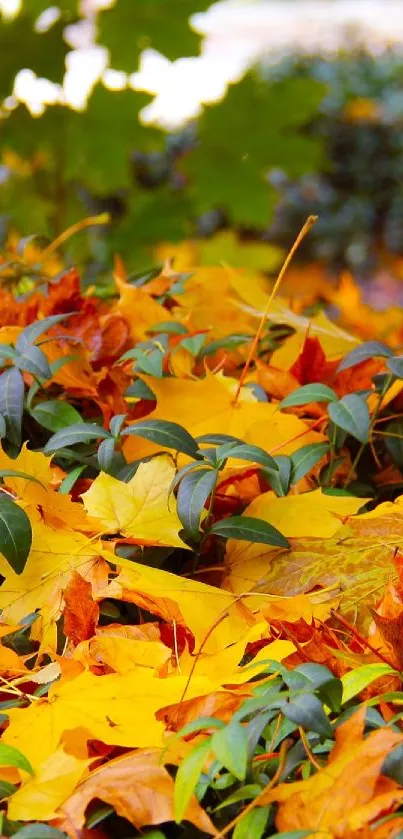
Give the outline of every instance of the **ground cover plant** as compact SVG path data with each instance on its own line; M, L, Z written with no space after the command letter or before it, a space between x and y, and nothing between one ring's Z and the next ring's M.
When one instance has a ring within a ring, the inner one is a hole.
M145 835L152 839L232 835L238 839L270 836L395 837L403 828L402 640L403 416L402 318L400 312L372 313L350 279L331 294L335 320L292 293L285 274L295 250L316 220L310 217L296 240L273 287L263 275L233 266L197 267L189 243L173 249L161 269L131 276L117 257L107 290L81 289L79 269L67 269L50 279L45 274L61 243L39 248L32 263L32 240L21 240L16 257L1 262L0 389L0 575L0 782L2 835L28 839L99 839Z

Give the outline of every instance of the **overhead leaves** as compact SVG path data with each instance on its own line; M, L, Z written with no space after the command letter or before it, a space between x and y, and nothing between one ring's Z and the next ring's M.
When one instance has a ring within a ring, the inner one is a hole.
M100 14L98 39L100 43L105 44L111 52L112 67L131 73L136 70L139 56L142 50L151 47L172 60L198 52L200 38L191 27L189 17L198 12L203 12L211 5L210 0L185 0L179 9L174 0L150 0L142 3L135 9L130 0L118 0L116 6ZM164 21L163 27L160 21Z

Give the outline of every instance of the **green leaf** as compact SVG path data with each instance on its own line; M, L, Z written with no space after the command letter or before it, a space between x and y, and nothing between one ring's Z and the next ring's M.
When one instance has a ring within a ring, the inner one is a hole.
M219 446L222 445L229 444L244 445L244 441L239 438L232 436L233 435L221 434L208 433L195 438L198 444L205 444L205 443Z
M342 676L341 680L343 687L343 695L342 700L344 704L357 695L371 684L377 679L383 676L390 675L397 675L397 672L391 667L385 663L381 662L377 663L372 663L355 668Z
M109 424L110 431L115 439L119 438L124 422L128 414L117 414L112 417Z
M91 440L102 439L106 439L110 437L110 433L102 427L95 424L89 424L81 422L56 432L49 440L46 444L43 450L45 454L56 452L60 449L79 443L87 442Z
M208 756L211 751L211 742L210 739L195 746L192 750L180 764L178 770L175 780L174 799L174 805L175 819L177 823L181 822L185 816L190 801L195 789Z
M32 775L34 771L29 761L20 751L13 747L4 743L0 743L0 766L13 766L21 769Z
M336 401L338 398L335 392L329 387L320 383L311 383L298 388L282 400L279 407L282 409L288 407L305 405L314 402L324 402L326 403Z
M137 69L139 57L143 49L153 48L171 60L196 54L199 49L200 38L190 26L189 17L195 13L205 11L211 4L211 0L183 0L180 4L175 0L136 0L118 0L115 6L99 14L98 42L110 50L112 66L116 69L131 73Z
M25 825L12 835L17 839L67 839L66 834L47 824L41 823L37 823L33 824Z
M303 477L326 455L329 450L329 443L314 443L302 447L291 456L291 483L296 484Z
M29 346L33 344L36 340L38 338L54 326L58 324L73 314L72 312L63 314L50 316L34 322L25 328L18 337L16 343L16 348L20 353L24 353Z
M333 730L321 702L315 695L306 693L296 697L289 702L283 704L282 711L285 716L294 723L307 731L315 732L321 736L333 738Z
M84 465L78 465L69 472L63 480L58 490L59 494L68 494L71 490L77 480L85 469L87 467Z
M7 436L12 443L19 446L21 441L21 428L24 399L24 382L21 373L15 368L9 368L0 375L0 414L5 418L7 429Z
M23 571L30 551L32 540L32 532L30 522L28 517L24 510L3 494L0 497L0 551L16 573L19 574Z
M31 416L43 427L50 431L55 432L68 427L74 424L82 422L82 418L76 409L68 403L57 400L49 400L37 404L30 412Z
M399 379L403 379L403 356L396 356L388 359L387 364L388 369Z
M276 195L265 179L265 172L277 165L294 177L317 166L321 157L320 141L304 136L301 128L316 112L325 91L325 87L313 80L297 77L269 84L251 71L239 83L230 86L227 94L222 101L205 107L198 123L199 144L189 152L182 165L191 180L197 212L202 213L220 206L235 225L261 226L266 224L270 216Z
M112 437L104 440L99 444L97 455L99 465L102 471L109 473L114 461L115 451L115 439Z
M341 680L337 678L325 666L311 662L306 662L294 669L294 674L298 672L302 674L310 680L322 702L326 704L334 713L339 713L341 707L343 687Z
M5 478L9 477L16 478L22 478L25 480L29 480L34 482L43 487L45 486L40 480L33 476L25 472L11 469L4 469L0 471L0 478Z
M200 468L192 471L183 477L180 483L177 498L177 512L182 524L185 529L192 537L197 539L200 534L200 519L207 500L215 486L217 478L217 471L209 468Z
M213 341L201 349L199 356L201 359L207 356L213 355L221 349L225 349L232 350L246 343L250 343L254 337L250 335L239 335L233 334Z
M4 438L6 435L6 422L3 416L0 413L0 438Z
M360 442L364 444L368 442L370 430L370 417L368 407L366 403L361 397L356 394L348 394L338 402L329 404L328 409L329 416L335 426L344 430Z
M234 458L258 463L258 464L275 471L278 469L276 461L263 449L252 444L244 443L228 448L228 453L224 456ZM221 459L220 446L216 452L217 459Z
M290 457L285 455L274 456L278 471L274 471L270 469L264 470L264 474L274 492L280 497L285 497L287 494L290 486L292 462Z
M390 421L386 426L384 439L385 445L393 461L399 468L403 468L403 419L399 418Z
M179 344L177 349L183 348L187 350L195 357L199 354L206 337L206 333L202 333L200 334L194 335L184 338Z
M208 532L224 538L242 540L254 543L266 544L271 546L282 547L286 548L290 547L288 540L274 527L263 520L247 516L233 516L217 522L212 526Z
M366 360L376 357L382 357L389 358L392 354L391 350L383 343L376 341L368 341L358 346L346 355L337 368L337 372L348 369Z
M216 731L211 738L211 747L216 757L224 767L232 773L238 780L243 781L246 775L248 758L248 740L246 731L238 721L231 721L228 725Z
M270 811L270 806L264 807L257 807L246 813L237 824L232 835L233 839L261 839L265 831L266 826Z
M16 357L15 362L15 366L21 370L29 372L36 377L40 379L47 379L51 378L52 373L46 356L42 350L35 344L25 346L24 352Z
M68 48L62 37L64 25L61 21L57 21L45 33L37 33L34 29L34 18L26 14L22 14L11 20L6 18L0 12L0 96L1 100L11 95L15 78L18 72L25 67L32 69L38 76L47 78L55 82L62 82L65 70L64 61Z
M254 799L262 792L260 784L254 784L249 784L245 785L238 789L214 809L214 812L218 812L227 806L230 806L241 801L250 800Z
M198 450L198 446L195 440L183 427L176 423L163 420L153 420L151 419L138 422L124 429L121 436L139 436L170 449L186 454L195 459L201 459Z
M4 780L0 780L0 800L7 798L15 792L17 791L17 787L13 784L9 782Z

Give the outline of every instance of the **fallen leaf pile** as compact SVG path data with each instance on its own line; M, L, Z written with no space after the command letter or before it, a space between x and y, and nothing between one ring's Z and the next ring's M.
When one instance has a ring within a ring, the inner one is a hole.
M384 323L374 312L366 320L355 287L344 278L340 288L314 293L337 306L351 334L321 311L311 317L290 283L272 305L253 357L249 353L271 290L265 276L232 268L181 265L181 252L159 272L132 279L117 260L110 296L81 290L79 274L70 269L19 299L8 287L0 291L0 577L0 792L3 835L101 839L114 834L113 819L122 818L126 837L160 825L149 837L225 835L234 828L235 839L301 830L312 836L387 839L403 830L403 729L401 724L403 648L403 360L392 351L403 335L403 316L399 312L390 344L386 345ZM54 833L23 833L26 823L47 823Z

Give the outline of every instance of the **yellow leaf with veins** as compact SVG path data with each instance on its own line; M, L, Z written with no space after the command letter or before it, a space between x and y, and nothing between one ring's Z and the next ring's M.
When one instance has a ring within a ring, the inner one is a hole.
M47 606L49 610L48 616L50 621L54 621L60 616L62 605L62 594L74 569L78 569L83 577L90 580L93 567L98 562L105 563L100 557L102 550L101 544L79 533L65 529L62 533L38 521L34 523L32 547L24 570L21 575L16 574L4 558L0 555L0 572L5 578L0 590L0 606L4 620L17 622L29 614Z
M86 771L91 761L79 759L71 754L67 754L62 748L59 748L39 765L33 777L29 777L11 797L8 806L8 817L14 820L32 820L45 821L56 817L58 808L73 791ZM39 754L41 749L38 744Z
M21 500L21 504L29 513L32 518L36 518L56 527L74 528L86 532L92 532L97 529L97 523L91 520L81 505L73 502L69 495L64 495L57 492L51 484L52 479L51 458L39 452L30 451L25 442L16 459L9 458L0 445L0 469L8 469L23 472L35 479L6 477L5 483Z
M203 644L203 652L215 652L239 641L256 621L246 604L239 601L231 593L197 581L178 576L169 572L119 558L120 572L117 578L110 583L103 596L135 603L168 623L179 624L188 628L194 636L197 650Z
M93 482L89 490L81 496L87 512L101 523L104 532L114 533L119 532L135 540L138 544L187 547L179 537L178 532L183 527L176 512L176 503L174 497L168 498L168 491L176 472L170 456L156 457L148 462L140 464L135 475L128 483L124 483L105 473L100 473Z
M115 276L116 285L120 296L117 305L117 309L121 315L125 317L130 326L132 338L136 341L143 341L147 336L147 330L159 322L168 321L172 319L169 311L165 308L143 289L127 283Z
M260 446L269 453L273 448L281 454L291 454L303 445L324 440L323 436L315 431L310 431L309 426L294 415L282 413L275 404L256 401L250 389L243 389L239 399L235 405L233 403L237 380L208 373L205 379L195 381L169 378L158 379L148 376L141 377L155 394L157 401L157 408L149 415L149 419L162 419L175 422L183 426L195 437L210 433L216 434L223 433L235 436L246 442ZM154 452L159 451L161 447L148 441L135 437L127 437L124 444L124 451L128 461L139 459ZM228 459L228 468L240 465L243 461ZM304 437L296 439L302 433Z

